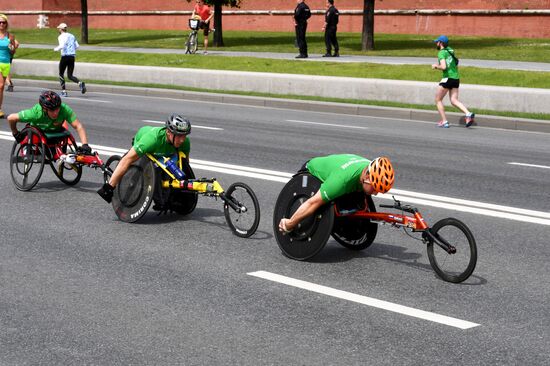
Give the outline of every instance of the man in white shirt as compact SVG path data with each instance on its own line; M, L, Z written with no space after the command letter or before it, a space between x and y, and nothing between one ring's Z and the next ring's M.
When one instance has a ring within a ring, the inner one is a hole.
M68 78L72 81L78 84L82 94L86 93L86 88L85 83L80 81L78 78L73 75L75 61L76 49L80 46L73 34L67 32L68 24L62 23L57 26L57 28L60 34L58 38L59 45L53 49L56 51L61 51L61 59L59 65L59 78L62 91L61 96L67 97L67 93L65 89L65 81L64 76L65 70L67 70Z

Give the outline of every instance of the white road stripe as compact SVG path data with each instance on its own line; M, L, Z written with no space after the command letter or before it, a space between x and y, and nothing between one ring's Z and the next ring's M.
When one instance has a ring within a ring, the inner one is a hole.
M206 129L213 130L224 130L223 128L211 127L192 124L192 128ZM146 120L142 120L143 122L150 123L160 124L164 125L165 123L164 121Z
M480 202L435 195L420 193L393 188L389 193L377 195L377 198L392 200L392 195L406 203L423 205L493 217L550 226L550 213ZM294 173L289 173L271 170L235 165L202 160L192 158L190 161L193 169L197 169L221 173L282 183L287 183ZM101 154L108 155L123 155L129 149L123 149L92 144L90 146ZM0 131L0 139L14 141L10 132Z
M358 126L344 125L340 124L336 124L324 123L307 121L297 120L286 120L286 122L291 122L295 123L308 124L318 125L325 126L342 128L359 129L364 129L362 130L368 129L368 127Z
M338 298L358 303L377 308L401 314L446 325L458 328L463 330L472 328L481 325L475 323L435 313L421 310L369 297L316 284L264 271L249 272L248 275L287 285L321 294Z
M539 165L531 164L522 163L514 162L508 162L508 164L513 165L521 166L532 167L537 168L550 169L550 166Z
M72 104L73 100L74 101L95 102L102 103L113 103L113 101L103 100L96 99L92 99L73 97L63 97L63 100L68 99L70 99Z

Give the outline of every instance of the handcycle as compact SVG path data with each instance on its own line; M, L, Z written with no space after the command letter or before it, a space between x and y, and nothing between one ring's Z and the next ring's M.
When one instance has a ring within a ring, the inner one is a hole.
M144 216L153 201L162 203L161 212L173 211L182 215L187 215L195 209L198 195L221 199L223 203L225 219L232 232L237 236L245 238L254 234L258 227L260 219L260 207L256 196L252 189L244 183L238 182L231 184L228 189L224 190L216 178L202 178L196 179L194 173L183 152L179 152L177 156L171 157L177 159L177 166L184 175L184 179L179 179L170 171L165 162L150 154L144 155L134 163L130 167L114 190L112 205L117 216L124 222L135 222ZM107 159L106 166L105 180L107 181L121 159L117 154Z
M281 233L278 229L280 219L290 217L304 201L315 194L322 183L310 174L301 172L295 175L285 186L278 197L273 217L273 227L277 242L283 254L292 259L301 260L310 259L321 251L331 235L341 245L352 250L364 250L372 244L376 236L379 223L385 223L397 228L403 228L406 234L415 238L412 233L420 234L419 240L426 245L430 265L438 276L447 282L460 283L467 279L474 271L477 260L477 248L474 236L464 223L454 218L446 218L438 221L432 226L428 225L417 208L402 203L394 198L393 205L380 204L379 207L391 208L401 212L377 212L372 197L361 192L349 194L321 207L314 215L304 220L291 232L287 234Z
M105 174L105 165L97 152L90 154L85 154L80 151L72 134L67 130L56 132L45 132L33 126L27 125L21 132L25 137L21 142L15 141L11 150L10 163L10 172L13 183L18 190L28 191L35 187L42 175L45 164L49 165L60 181L70 186L77 184L81 178L83 165L96 169L101 169Z

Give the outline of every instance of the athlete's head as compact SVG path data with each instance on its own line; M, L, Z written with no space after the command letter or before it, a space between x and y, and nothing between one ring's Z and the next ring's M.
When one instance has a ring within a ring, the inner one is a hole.
M5 27L2 29L7 29L9 24L8 19L8 17L4 14L0 14L0 26L1 26Z
M374 159L364 171L361 177L361 182L365 193L375 195L378 193L387 193L392 187L395 180L395 173L389 158L385 157L379 157Z
M58 31L61 32L66 32L68 27L66 23L60 23L57 27Z
M191 123L188 119L177 114L172 114L166 121L165 125L167 133L167 139L174 147L178 148L185 140L187 135L191 134Z
M50 90L46 90L41 93L39 98L39 102L44 112L46 112L50 118L56 118L59 112L62 102L60 96L55 92Z
M432 42L436 43L436 47L439 48L440 46L440 45L444 48L448 46L449 40L447 36L443 35L441 35Z

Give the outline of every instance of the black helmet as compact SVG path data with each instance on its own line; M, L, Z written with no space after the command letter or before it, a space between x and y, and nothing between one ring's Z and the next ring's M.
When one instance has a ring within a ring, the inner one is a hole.
M191 123L188 119L177 114L172 114L167 120L165 124L167 129L175 135L187 135L191 133Z
M61 103L61 99L59 95L53 91L49 90L42 92L39 98L39 104L44 108L48 110L54 110L60 107L62 102Z

